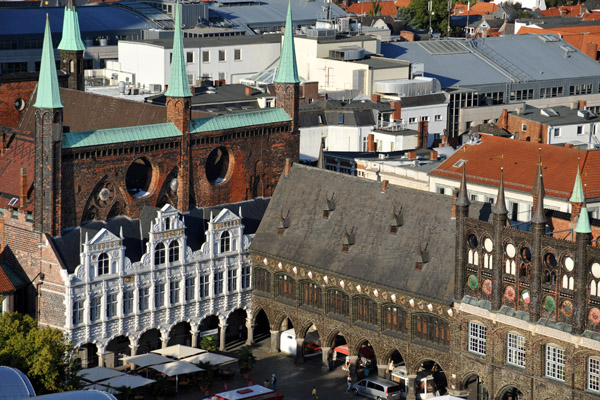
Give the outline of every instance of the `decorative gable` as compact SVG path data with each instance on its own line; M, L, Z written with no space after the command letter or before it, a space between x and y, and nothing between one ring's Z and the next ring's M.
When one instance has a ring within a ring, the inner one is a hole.
M86 276L78 276L82 279L90 281L105 275L119 274L123 272L125 246L123 246L123 238L122 231L119 237L104 228L103 227L90 241L87 233L83 246L83 250L81 254L81 265L84 266L83 271Z
M210 242L211 254L232 252L241 250L239 244L242 243L243 229L241 214L241 207L239 210L239 216L227 209L221 210L217 216L213 218L212 212L208 224L209 228L206 234L207 240Z

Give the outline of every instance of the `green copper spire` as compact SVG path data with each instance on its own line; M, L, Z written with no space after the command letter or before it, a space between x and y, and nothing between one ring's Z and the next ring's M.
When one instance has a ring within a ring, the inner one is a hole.
M572 194L569 200L571 204L572 203L583 203L585 198L581 179L580 168L578 164L578 168L576 177Z
M583 206L581 210L579 216L578 222L575 231L577 233L591 233L591 228L588 213L587 207Z
M299 83L300 81L298 75L296 60L293 32L291 1L288 4L288 9L283 44L277 74L275 80L276 83Z
M58 47L59 50L76 51L84 51L86 48L81 38L80 30L78 20L78 15L76 10L72 3L72 0L69 0L65 6L63 21L62 39Z
M37 88L37 92L36 101L33 107L42 108L63 108L59 88L54 52L52 45L52 41L49 21L47 16L44 36L39 78Z
M173 46L172 58L170 75L168 88L165 94L168 97L192 97L190 90L187 76L186 65L184 54L182 35L181 27L180 8L179 0L177 1L175 9L175 28Z

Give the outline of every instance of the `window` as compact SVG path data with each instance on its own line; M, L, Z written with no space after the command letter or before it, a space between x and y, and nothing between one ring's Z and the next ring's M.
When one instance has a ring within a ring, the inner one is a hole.
M206 63L210 62L210 55L209 51L203 51L202 54L202 60L205 64Z
M483 325L478 323L472 322L468 322L468 351L481 355L486 355L486 336L487 328Z
M232 292L236 290L237 288L237 270L229 270L228 273L228 292Z
M12 50L17 49L17 40L6 39L4 40L0 40L0 50Z
M242 283L242 289L248 289L250 286L250 277L251 279L250 271L250 267L248 266L243 266L242 269L242 280L241 285Z
M545 376L551 378L563 381L565 380L565 361L564 350L560 348L550 345L546 345L546 355L545 372Z
M214 295L217 296L222 294L223 292L223 272L215 272L214 275Z
M553 128L553 136L556 137L560 137L560 128Z
M149 288L147 287L142 287L144 288L140 288L138 293L139 297L139 311L141 312L146 311L149 307Z
M171 282L170 283L170 303L171 305L175 305L179 303L180 286L180 282L178 281L173 281Z
M127 315L134 311L133 310L133 302L134 298L133 292L132 290L128 290L123 292L123 315Z
M102 253L98 256L97 271L98 271L97 275L99 276L110 273L109 272L109 258L107 254L108 253Z
M526 123L522 123L522 124L521 128L523 132L526 132L527 130L527 125Z
M416 117L410 117L409 119L409 123L412 124L416 123Z
M582 135L583 133L583 126L579 125L581 126L577 126L577 135Z
M193 63L194 61L193 52L188 52L186 53L187 63Z
M449 327L447 323L440 319L431 315L425 314L417 314L413 316L413 322L412 326L413 332L413 337L416 339L427 341L447 346L449 344L450 336Z
M341 291L336 289L332 289L327 292L327 312L336 314L344 316L349 316L349 297L345 293Z
M391 331L396 332L406 333L408 329L408 320L406 316L406 312L402 309L394 305L385 305L383 308L383 330L387 330Z
M0 74L7 74L12 73L27 72L27 62L8 62L6 63L0 63Z
M516 366L521 367L525 367L525 337L519 335L514 333L508 333L507 338L507 363Z
M240 61L241 59L241 49L234 49L234 60L236 61Z
M84 314L84 301L82 300L77 300L79 301L74 301L73 306L73 312L72 319L73 325L77 325L83 322Z
M92 297L90 300L90 321L92 322L96 321L100 317L101 305L101 300L99 296L95 296L97 297Z
M224 62L225 60L225 51L223 50L219 50L219 62Z
M442 121L443 117L442 119L442 115L435 115L434 120L437 121Z
M600 392L600 359L590 357L588 360L588 378L587 389L596 392Z
M373 325L377 325L377 303L369 298L361 296L355 296L353 299L353 315L354 321L361 321Z
M321 293L321 288L316 284L310 281L301 282L301 298L300 300L302 305L318 308L322 308Z
M163 306L164 306L164 304L165 284L161 283L159 283L155 285L154 301L155 308L159 308Z
M276 294L278 297L285 298L292 300L294 300L296 295L295 290L295 281L290 276L283 274L277 275L277 290Z
M267 293L271 293L271 275L268 271L261 268L255 268L253 271L254 286L253 284L254 289Z
M160 265L165 263L165 247L164 243L160 243L156 246L155 251L154 264L156 265Z
M338 117L338 122L339 124L343 124L344 122L344 114L339 114Z
M199 292L200 300L209 296L209 290L210 286L209 277L208 275L201 275L199 278Z
M117 296L117 295L113 293L114 294L108 294L107 297L107 301L106 314L107 318L112 318L116 316Z
M231 241L231 237L229 231L225 231L221 234L220 241L220 251L221 253L230 251Z
M174 262L179 261L179 243L175 240L169 244L169 263L173 263Z
M225 78L225 73L223 72L219 72L218 75L220 81L225 81L226 77Z
M421 121L428 121L430 120L429 116L421 116Z
M194 300L195 296L195 279L196 278L192 277L191 278L187 278L185 281L185 300L188 301Z

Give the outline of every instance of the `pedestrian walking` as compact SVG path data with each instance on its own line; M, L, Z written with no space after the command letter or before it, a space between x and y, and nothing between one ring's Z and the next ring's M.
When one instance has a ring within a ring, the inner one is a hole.
M346 393L349 393L351 391L352 381L351 375L349 372L347 375L347 384Z
M314 400L318 400L317 391L316 386L313 386L312 393L312 399Z
M274 374L272 374L271 383L271 387L273 391L276 391L276 381L277 383L276 375Z

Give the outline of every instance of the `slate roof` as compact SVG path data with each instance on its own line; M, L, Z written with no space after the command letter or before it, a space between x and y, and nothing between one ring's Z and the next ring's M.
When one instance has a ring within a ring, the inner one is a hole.
M404 292L446 303L452 303L454 277L455 239L455 221L450 218L452 197L391 185L382 193L380 183L331 171L294 164L288 176L282 175L267 210L250 247L250 251L314 269ZM401 206L404 223L398 230L397 235L389 234L394 206L397 212ZM490 206L477 203L469 207L473 217L489 220ZM415 269L419 244L430 259L419 272ZM345 232L355 231L355 243L351 245L347 253L341 252ZM281 212L287 214L289 209L289 226L282 235L277 235ZM327 219L323 218L323 206L326 199L333 197L335 207Z
M133 262L138 262L145 251L149 237L148 233L152 222L157 215L159 209L155 207L144 207L138 219L131 219L124 217L117 217L106 222L100 221L90 221L65 233L61 236L51 239L63 266L72 274L80 262L80 253L87 233L89 239L93 238L103 227L118 237L122 228L124 237L125 255ZM206 241L205 232L208 228L211 210L215 218L222 209L226 208L239 215L240 206L242 210L242 222L244 226L244 234L254 234L269 203L269 199L261 198L236 203L226 204L208 208L193 208L187 213L183 214L187 239L187 245L194 251L199 250L202 244Z
M579 110L575 109L573 110L565 106L556 106L547 108L554 110L559 116L546 116L540 113L542 109L534 108L526 108L522 114L517 117L526 120L533 121L550 126L573 125L582 125L592 123L597 123L600 121L600 117L595 114L591 113L589 119L578 116ZM509 114L517 116L516 112L511 111Z
M448 100L446 94L442 93L434 93L436 94L431 94L419 96L413 96L403 97L401 100L402 107L406 107L408 108L413 107L417 107L430 105L441 104L447 103Z
M586 198L600 197L600 150L582 150L575 148L529 142L488 135L481 135L479 144L467 144L462 147L466 150L458 150L430 174L459 181L462 168L453 166L461 159L466 160L466 181L496 187L499 183L500 166L504 166L504 181L505 189L531 193L535 179L539 152L541 147L541 154L546 195L568 201L571 194L576 176L578 162L581 162L581 172L586 189Z

